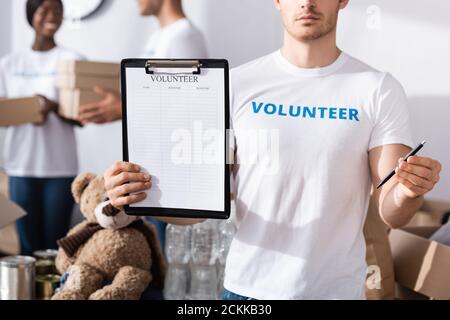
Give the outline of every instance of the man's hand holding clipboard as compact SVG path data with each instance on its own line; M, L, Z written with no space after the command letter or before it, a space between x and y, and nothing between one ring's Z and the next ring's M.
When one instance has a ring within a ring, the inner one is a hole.
M230 127L229 120L229 69L227 60L211 59L190 60L186 59L124 59L121 64L123 162L118 163L105 174L108 192L115 206L122 207L128 215L166 217L227 219L230 214L230 176L227 156L228 146L227 131Z
M127 162L120 161L115 163L104 173L105 185L106 191L112 205L118 209L122 210L125 205L130 205L141 201L147 198L147 191L152 187L151 175L141 172L141 166ZM167 223L181 225L187 225L199 223L206 219L186 218L181 218L159 217L158 219Z

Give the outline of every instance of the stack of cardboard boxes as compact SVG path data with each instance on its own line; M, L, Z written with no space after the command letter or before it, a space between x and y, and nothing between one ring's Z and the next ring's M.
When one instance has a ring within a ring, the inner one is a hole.
M60 95L59 99L60 107L59 113L63 116L70 119L77 119L79 112L79 106L86 104L98 102L102 98L94 92L94 87L96 86L111 90L120 91L120 82L119 78L120 72L120 65L113 63L68 60L59 62L57 72L58 72L56 84L59 89Z
M450 203L439 201L428 201L424 203L422 210L418 212L409 225L401 229L391 230L389 236L394 264L395 276L397 286L396 290L398 299L427 299L450 300L450 247L429 239L431 235L439 229L444 221L447 212L450 212Z
M13 203L9 200L8 185L8 178L5 172L0 170L0 256L7 255L16 255L20 253L20 247L19 240L17 232L14 221L18 219L24 215L25 211L18 206Z

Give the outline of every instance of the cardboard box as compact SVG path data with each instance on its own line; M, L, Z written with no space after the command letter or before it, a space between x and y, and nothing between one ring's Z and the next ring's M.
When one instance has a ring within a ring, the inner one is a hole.
M446 213L450 212L450 202L435 200L426 199L421 209L415 215L407 225L406 227L411 227L434 226L438 226L442 225L444 217Z
M119 77L120 73L120 64L103 62L87 61L66 60L58 63L57 70L58 74L68 74L89 75L111 77Z
M20 253L20 245L18 236L15 225L13 221L23 215L24 215L24 211L20 208L13 204L8 200L8 176L2 171L0 171L0 220L6 219L0 223L0 254L11 255L16 255ZM6 226L2 227L3 224L7 224Z
M91 76L72 74L58 74L56 81L56 86L61 89L87 89L92 90L94 86L99 86L104 88L118 91L120 88L120 82L118 77L111 77Z
M41 122L43 118L40 112L41 109L40 104L40 99L37 97L31 97L29 98L5 99L0 99L0 126L11 126L24 124L29 123L34 123Z
M100 101L102 98L97 95L92 89L97 86L116 91L120 91L120 64L90 61L86 61L66 60L59 63L57 68L58 72L56 84L60 91L59 102L60 106L59 110L59 114L64 117L71 119L77 119L79 115L79 106Z
M426 296L418 293L405 287L400 285L397 283L395 287L395 294L396 300L429 300L429 297Z
M58 113L69 119L77 119L79 115L79 106L85 104L94 103L100 101L102 98L92 90L88 90L76 89L72 90L68 89L60 89L59 105L60 104Z
M7 174L3 171L0 171L0 194L2 194L7 197L8 197L9 193L8 188L8 178Z
M410 227L399 230L392 230L389 236L394 262L394 268L396 280L398 284L417 293L424 295L432 299L446 300L450 299L450 247L435 242L428 239L439 227Z
M393 262L389 241L387 227L380 217L377 206L372 196L371 197L364 227L364 235L366 243L366 262L368 266L368 271L366 279L365 294L367 300L391 300L395 298L395 284ZM375 270L380 272L375 275Z
M0 194L0 228L2 228L22 217L26 215L26 212L21 208L17 205L9 200L5 195Z

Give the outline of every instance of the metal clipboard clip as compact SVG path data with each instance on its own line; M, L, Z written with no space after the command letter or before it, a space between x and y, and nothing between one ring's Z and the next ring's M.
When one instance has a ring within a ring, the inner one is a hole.
M201 73L201 69L202 65L199 60L147 60L145 64L145 70L147 74L173 74L177 75L190 74L198 75Z

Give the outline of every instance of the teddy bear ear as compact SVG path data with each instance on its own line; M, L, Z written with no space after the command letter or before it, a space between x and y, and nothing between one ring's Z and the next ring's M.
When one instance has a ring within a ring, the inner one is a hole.
M74 197L76 203L80 203L81 199L81 196L84 191L90 183L92 181L98 176L92 173L84 173L79 175L75 178L75 179L72 184L72 193Z

